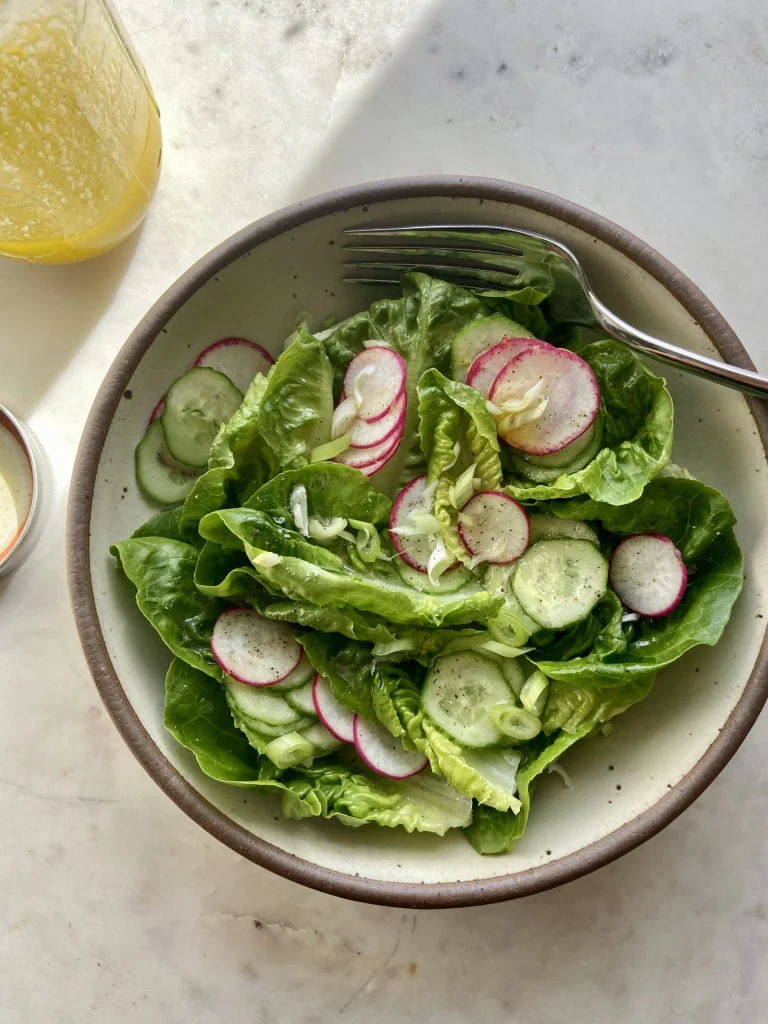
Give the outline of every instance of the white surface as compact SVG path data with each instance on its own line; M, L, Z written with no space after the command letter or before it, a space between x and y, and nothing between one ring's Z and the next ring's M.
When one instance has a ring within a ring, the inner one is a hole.
M132 759L103 712L80 654L66 598L63 565L63 518L66 482L87 410L109 362L147 307L194 259L241 225L293 199L342 183L408 173L478 173L531 183L581 202L632 229L680 265L720 307L765 372L762 236L768 213L767 18L760 0L651 1L634 9L606 0L391 2L123 0L120 11L149 70L162 109L166 148L160 191L142 233L120 250L89 265L55 270L0 263L0 399L29 420L51 455L56 489L48 532L24 570L0 584L0 815L0 1020L11 1022L294 1022L482 1019L537 1024L668 1021L713 1024L761 1021L768 988L761 965L768 929L764 848L768 802L764 719L720 779L681 819L644 847L595 875L523 902L454 912L414 913L344 903L278 880L229 852L173 807Z

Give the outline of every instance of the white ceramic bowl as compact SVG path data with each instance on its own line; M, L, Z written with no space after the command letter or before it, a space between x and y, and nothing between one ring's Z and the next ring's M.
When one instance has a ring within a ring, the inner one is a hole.
M612 737L580 745L563 760L574 784L568 791L557 776L546 777L537 792L528 830L513 854L481 858L458 832L442 839L373 826L354 830L326 820L284 821L277 800L211 781L163 728L163 678L171 656L136 609L132 589L115 571L108 545L129 535L150 513L134 479L134 451L157 399L206 344L225 335L246 335L277 354L301 311L310 310L318 323L331 314L341 317L366 306L382 292L342 283L342 229L368 223L497 223L540 231L567 243L581 259L598 294L620 316L651 333L703 353L752 367L737 338L705 297L682 274L640 240L598 216L552 195L502 182L459 178L383 181L321 196L263 219L222 244L185 274L149 312L117 357L97 397L83 436L74 474L69 513L69 568L72 599L82 643L98 688L121 734L155 781L198 823L241 854L287 877L322 890L365 901L415 907L468 905L525 895L575 878L630 850L665 826L709 784L742 742L768 693L764 580L768 579L766 440L768 425L764 409L729 390L666 370L677 410L674 460L730 497L738 518L737 535L746 555L746 586L719 646L697 649L660 675L650 696L619 718Z

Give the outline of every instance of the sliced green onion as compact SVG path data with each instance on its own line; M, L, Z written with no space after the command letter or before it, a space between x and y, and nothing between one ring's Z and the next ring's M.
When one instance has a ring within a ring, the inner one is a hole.
M452 460L442 467L441 472L445 472L454 467L460 458L461 450L460 442L457 441L453 447L453 456Z
M603 736L607 737L611 735L615 730L615 726L610 722L605 722L601 727L601 731Z
M514 659L530 651L533 648L527 647L523 647L511 646L495 640L487 640L480 644L481 648L505 658Z
M396 653L416 650L417 646L416 638L403 638L394 641L382 643L376 643L373 647L372 652L375 657L384 657Z
M518 707L510 702L498 704L490 709L489 714L492 720L501 732L513 739L523 742L534 738L541 730L541 724L540 719L523 708Z
M524 708L532 714L541 718L545 710L549 693L549 679L539 670L535 670L525 683L520 693L520 700Z
M353 399L347 397L335 408L332 416L331 431L331 436L334 440L340 438L350 432L357 418L357 407Z
M278 737L265 746L265 755L279 768L290 768L311 756L315 748L306 738L295 732L291 732Z
M319 541L328 541L333 539L343 532L347 525L347 520L340 517L334 517L329 520L325 520L317 516L310 517L308 525L309 535L312 539Z
M503 608L487 622L488 630L492 637L499 642L514 647L522 647L531 635L517 616Z
M257 555L253 560L255 565L259 567L268 568L274 567L281 562L281 556L275 553L265 551Z
M416 510L410 513L409 518L421 535L422 534L431 535L440 533L441 528L439 520L430 512Z
M474 496L474 476L477 463L473 463L470 467L461 474L449 490L449 498L454 508L460 509Z
M310 458L311 463L330 460L343 452L349 447L351 439L351 434L347 433L342 436L324 444L312 450Z
M367 522L349 519L349 525L358 531L356 542L356 546L358 553L363 561L371 563L376 561L381 550L381 542L378 532L373 524Z
M306 487L302 484L298 484L291 490L289 502L296 529L305 537L309 537L308 526L309 517L308 514L308 501Z
M558 762L553 762L548 765L548 772L558 774L562 778L566 788L571 789L572 785L570 777L564 768Z
M432 584L436 585L440 575L446 571L454 562L453 557L449 554L442 538L437 538L436 542L428 561L427 575Z

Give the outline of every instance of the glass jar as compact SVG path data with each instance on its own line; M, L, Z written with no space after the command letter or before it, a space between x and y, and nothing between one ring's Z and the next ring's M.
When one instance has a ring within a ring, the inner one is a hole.
M109 0L0 0L0 254L43 263L69 263L94 257L114 247L139 226L156 188L160 170L161 140L159 113L148 79Z

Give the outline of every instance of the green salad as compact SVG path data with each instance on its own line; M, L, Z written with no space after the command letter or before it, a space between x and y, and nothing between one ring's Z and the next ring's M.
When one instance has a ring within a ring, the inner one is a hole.
M112 546L119 569L135 587L137 604L174 656L165 680L165 725L216 781L279 793L285 817L330 816L355 827L366 822L440 834L458 827L479 853L510 852L525 829L537 781L574 744L613 728L606 724L650 692L656 673L696 645L718 642L743 583L732 509L724 495L670 463L674 413L667 386L626 347L553 319L545 290L480 294L416 272L402 277L402 294L314 334L300 327L276 360L248 338L225 338L203 351L193 367L168 387L135 454L141 492L160 509L128 539Z

